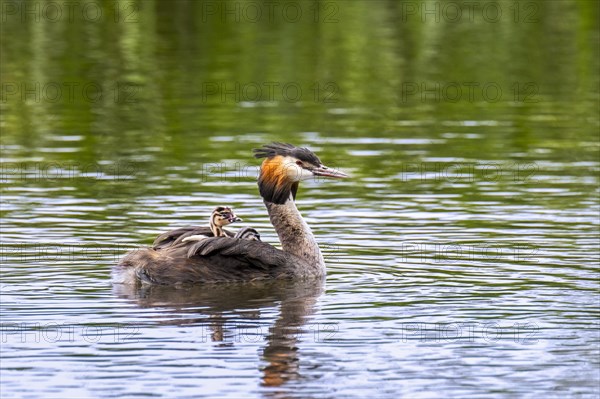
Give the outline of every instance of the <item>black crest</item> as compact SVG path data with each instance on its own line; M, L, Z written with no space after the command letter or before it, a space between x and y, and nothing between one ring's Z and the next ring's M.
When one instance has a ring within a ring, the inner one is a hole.
M273 143L265 145L261 148L258 148L253 150L255 158L271 158L278 155L285 156L291 156L303 161L317 166L321 164L321 162L317 155L307 148L294 146L290 144L277 142L273 142Z

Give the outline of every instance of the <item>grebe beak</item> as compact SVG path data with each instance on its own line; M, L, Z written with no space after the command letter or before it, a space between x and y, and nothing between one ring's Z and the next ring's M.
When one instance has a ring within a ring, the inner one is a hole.
M320 176L334 178L346 178L350 176L338 170L330 168L324 165L320 165L319 167L311 169L311 172L316 176Z
M243 219L236 216L235 215L231 215L228 219L229 222L232 223L239 222L243 221Z

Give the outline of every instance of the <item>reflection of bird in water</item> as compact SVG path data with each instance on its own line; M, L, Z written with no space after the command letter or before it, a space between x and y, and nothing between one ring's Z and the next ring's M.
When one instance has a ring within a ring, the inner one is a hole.
M265 386L279 386L302 376L299 348L303 342L314 343L314 326L307 326L306 323L314 312L317 300L324 290L324 279L310 279L308 280L273 280L228 284L210 284L177 288L163 285L136 285L117 284L113 285L113 292L121 298L127 298L139 307L159 307L163 310L155 316L157 324L185 326L186 330L192 331L196 328L202 328L202 342L214 346L235 348L240 344L255 344L261 346L261 384ZM279 307L279 315L272 321L273 309ZM198 356L202 355L201 348L197 347ZM208 351L207 356L213 356L212 352Z
M225 231L226 236L210 237L199 241L193 240L183 241L186 236L197 235L194 227L173 230L158 237L153 248L146 248L133 251L126 255L119 264L117 272L121 274L120 282L129 283L141 282L159 284L194 283L228 281L245 281L265 279L324 276L325 272L325 263L312 233L296 207L295 199L300 181L315 176L338 178L348 177L344 173L325 167L313 152L305 148L299 148L289 144L274 143L255 150L255 158L265 158L261 166L258 186L271 220L281 242L282 250L260 241L232 237Z

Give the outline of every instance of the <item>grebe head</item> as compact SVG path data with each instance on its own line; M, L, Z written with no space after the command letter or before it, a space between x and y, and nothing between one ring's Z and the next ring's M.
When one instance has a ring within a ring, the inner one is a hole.
M230 207L220 206L214 209L211 215L210 220L210 227L215 237L222 236L227 235L223 232L222 227L230 224L236 222L242 221L242 219L236 216Z
M236 222L242 221L242 219L236 216L232 209L229 207L219 206L214 209L211 218L211 222L218 226L222 227L230 224Z
M276 142L253 150L256 158L266 158L261 165L258 184L260 193L265 201L280 204L285 203L289 198L290 192L295 197L299 182L315 176L335 178L344 178L349 176L342 172L328 167L323 164L315 153L306 148L296 147L290 144Z
M245 227L241 229L236 233L234 238L238 238L243 239L254 241L261 241L260 236L260 235L257 230L251 227Z

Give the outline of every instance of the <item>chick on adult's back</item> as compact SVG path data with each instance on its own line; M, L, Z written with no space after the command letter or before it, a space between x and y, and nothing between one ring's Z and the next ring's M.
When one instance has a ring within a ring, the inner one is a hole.
M325 275L325 264L319 248L311 231L295 205L295 199L300 181L315 176L338 178L348 177L344 173L324 166L316 155L310 150L283 143L273 143L254 150L255 158L265 158L261 165L258 186L271 221L281 242L282 250L261 241L229 236L210 237L200 240L178 240L182 234L189 234L189 228L178 229L163 234L159 237L170 237L168 245L156 245L152 248L144 248L132 251L123 258L115 269L122 283L134 283L138 282L156 284L200 283L235 281L248 281L257 279L319 277Z

